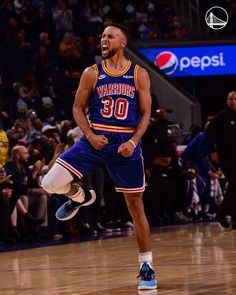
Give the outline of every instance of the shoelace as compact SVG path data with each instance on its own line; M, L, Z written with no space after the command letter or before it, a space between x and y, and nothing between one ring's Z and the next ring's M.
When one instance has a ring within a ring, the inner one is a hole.
M137 278L141 277L141 279L146 281L150 281L154 279L155 279L154 271L151 269L147 263L144 263L141 269L140 268L140 272L138 276L137 277Z

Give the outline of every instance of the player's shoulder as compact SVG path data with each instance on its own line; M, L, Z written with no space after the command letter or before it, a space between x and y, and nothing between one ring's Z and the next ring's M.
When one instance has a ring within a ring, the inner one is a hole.
M82 77L85 81L89 82L90 81L95 81L97 78L97 70L96 65L93 65L88 67L83 71L82 76Z
M150 82L150 78L148 73L146 69L138 65L137 68L137 72L136 70L137 74L136 75L137 79L137 83L140 85L144 84L143 83L143 82L148 83Z
M95 64L86 68L85 69L83 73L83 74L88 75L94 75L96 73L97 65Z
M149 76L147 70L138 64L135 64L135 65L137 69L138 75L142 77Z

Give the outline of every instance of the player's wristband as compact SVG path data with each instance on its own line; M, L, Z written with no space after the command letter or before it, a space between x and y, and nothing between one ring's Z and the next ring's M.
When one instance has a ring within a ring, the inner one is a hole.
M136 148L136 145L133 140L129 139L131 140L127 140L132 143L133 147Z

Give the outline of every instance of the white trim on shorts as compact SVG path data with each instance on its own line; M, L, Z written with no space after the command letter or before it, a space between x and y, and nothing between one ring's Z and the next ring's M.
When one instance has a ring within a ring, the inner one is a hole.
M145 185L139 188L121 188L115 187L116 192L131 193L143 192L145 189Z
M133 193L144 192L145 190L145 180L144 165L144 160L142 154L141 156L142 160L143 172L143 185L142 187L134 188L129 188L115 187L116 192L129 193Z
M61 165L65 168L70 171L81 179L83 176L83 174L76 169L65 161L60 158L57 158L56 163L60 164Z

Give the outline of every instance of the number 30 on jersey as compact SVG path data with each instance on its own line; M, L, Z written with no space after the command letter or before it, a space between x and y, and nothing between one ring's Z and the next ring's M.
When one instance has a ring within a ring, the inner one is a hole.
M103 97L101 101L103 104L103 109L100 111L103 117L109 118L113 116L114 115L117 119L122 120L126 119L127 118L129 103L126 98L118 98L115 102L113 98L109 96L110 97Z

